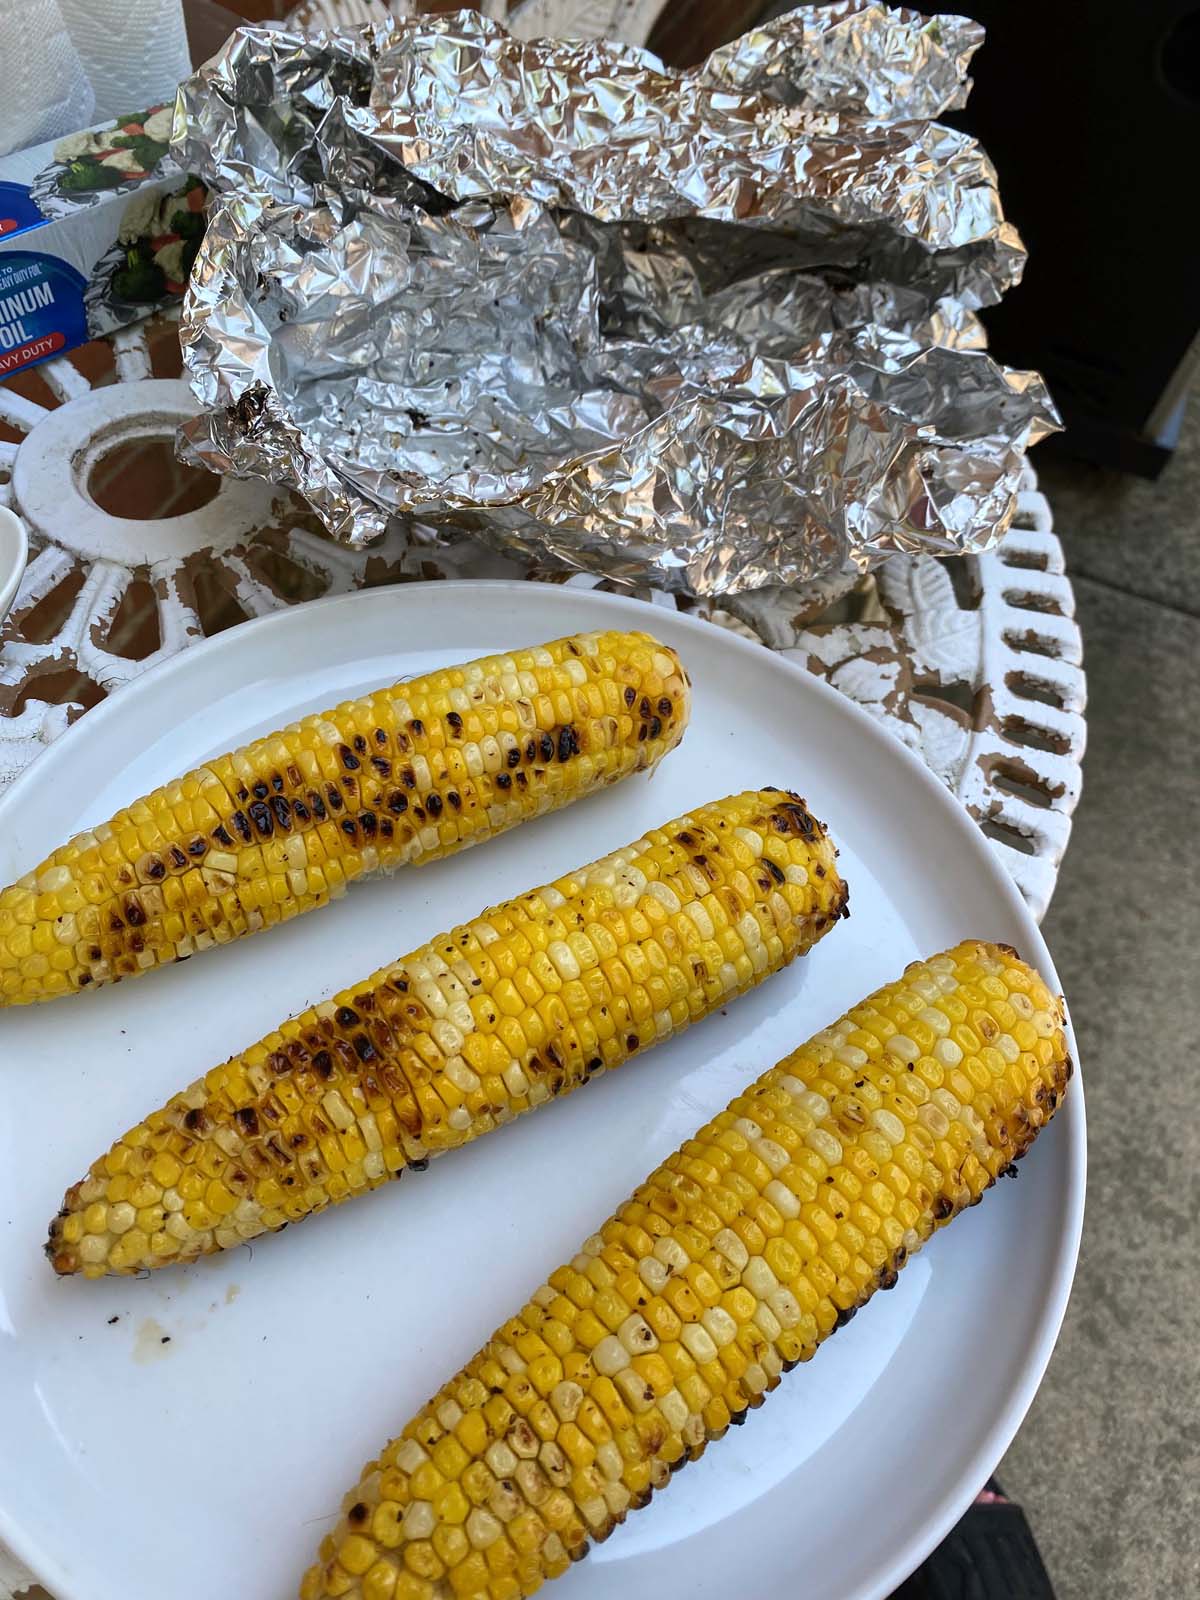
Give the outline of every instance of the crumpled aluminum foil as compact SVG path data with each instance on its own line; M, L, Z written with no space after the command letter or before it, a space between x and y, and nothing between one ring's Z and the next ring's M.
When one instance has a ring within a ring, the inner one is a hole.
M397 514L532 560L703 597L799 583L851 564L864 569L893 551L986 549L1009 525L1025 448L1057 423L1039 376L1002 369L989 358L975 313L1018 280L1025 252L1000 209L992 167L973 140L930 119L966 99L968 59L983 37L976 22L844 0L799 10L743 36L691 71L671 71L645 50L606 41L519 40L473 11L315 37L245 28L181 89L174 144L178 161L219 193L181 322L186 369L206 413L183 431L185 460L299 489L336 537L359 546Z

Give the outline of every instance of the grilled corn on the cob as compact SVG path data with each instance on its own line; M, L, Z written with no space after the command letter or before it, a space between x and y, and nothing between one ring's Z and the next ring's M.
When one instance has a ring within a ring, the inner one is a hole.
M688 679L675 653L644 632L589 632L446 669L390 686L262 738L155 791L89 832L78 835L0 895L0 1006L32 1002L125 977L272 925L325 903L366 872L436 859L657 763L681 738L690 710Z
M567 1567L746 1411L880 1288L889 1288L907 1257L1023 1154L1058 1103L1070 1072L1060 1004L1008 947L969 942L908 970L765 1074L665 1162L404 1429L366 1469L301 1586L302 1600L339 1596L362 1600L518 1600Z
M808 949L837 918L847 902L830 840L794 794L756 790L700 808L589 867L483 914L304 1014L199 1080L124 1136L71 1191L52 1229L47 1253L59 1272L127 1273L235 1245L383 1183L440 1151L458 1146L686 1026Z

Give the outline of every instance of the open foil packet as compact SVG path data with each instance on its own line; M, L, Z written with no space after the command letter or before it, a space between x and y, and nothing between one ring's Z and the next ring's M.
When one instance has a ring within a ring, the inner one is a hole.
M337 538L357 546L379 536L391 515L474 536L505 555L700 597L793 585L900 551L968 552L994 544L1012 517L1024 449L1057 424L1042 379L992 362L975 314L1019 279L1025 252L1001 211L993 170L974 140L931 119L964 102L981 29L975 22L845 0L795 11L740 38L691 71L671 71L645 50L605 41L519 40L471 10L309 38L280 30L244 29L180 90L175 156L218 194L184 309L181 338L192 387L207 411L183 431L185 460L299 489Z

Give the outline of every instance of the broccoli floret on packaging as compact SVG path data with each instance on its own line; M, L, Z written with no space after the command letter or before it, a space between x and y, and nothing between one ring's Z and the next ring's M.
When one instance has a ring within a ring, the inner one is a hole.
M133 152L143 170L151 172L167 153L169 145L143 135L115 135L111 140L113 148L125 148Z
M93 160L84 158L70 161L58 178L59 189L69 192L83 192L109 190L119 187L123 180L122 172Z
M162 270L149 255L143 242L139 241L125 250L125 265L113 272L112 289L115 296L129 303L155 302L166 294L166 279Z

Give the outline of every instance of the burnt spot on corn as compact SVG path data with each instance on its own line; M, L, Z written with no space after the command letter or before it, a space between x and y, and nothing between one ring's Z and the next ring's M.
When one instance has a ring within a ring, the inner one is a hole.
M359 770L360 762L351 749L345 744L338 744L337 752L344 768L348 771Z
M408 798L400 789L395 789L388 795L387 802L388 808L396 815L402 815L408 808Z
M416 789L416 779L415 774L411 766L402 769L399 775L400 781L404 787L410 790Z
M259 1132L259 1123L257 1115L253 1107L243 1107L234 1112L234 1120L245 1134L252 1138L257 1136Z
M296 822L302 825L307 824L311 819L311 814L306 804L302 800L298 799L292 803L292 810L293 816Z
M378 829L378 824L376 814L368 809L359 814L358 822L364 837L370 839L376 836Z
M506 791L512 788L512 779L509 773L505 771L501 771L496 776L495 780L498 788Z
M342 830L348 837L353 838L357 836L357 826L355 821L352 817L347 817L342 820L341 825Z
M308 803L314 817L319 821L326 821L328 813L325 802L320 793L314 790L310 790L308 796Z
M207 853L208 847L207 841L198 835L190 841L186 846L187 854L194 858L198 858L202 857Z
M235 831L243 841L248 843L252 836L250 823L245 813L239 809L232 814L230 821Z
M785 875L778 865L768 857L764 856L761 859L764 867L776 884L783 884L785 881Z
M252 791L255 797L259 799L265 799L270 792L268 784L259 778L252 786ZM243 790L239 798L246 798Z
M204 1111L199 1108L190 1108L185 1114L183 1120L184 1127L188 1132L199 1135L206 1131L208 1124L208 1120Z
M944 1222L953 1216L956 1208L953 1203L945 1194L935 1197L932 1207L932 1214L935 1222Z
M227 849L233 847L234 840L223 825L219 824L213 831L212 836L217 842ZM204 852L193 852L201 854Z
M267 838L273 834L274 826L270 809L264 801L253 801L249 807L249 814L255 828L262 837Z
M326 788L326 796L329 809L335 812L342 810L345 805L340 791L335 783L327 783Z
M772 826L781 834L801 837L807 841L814 840L818 831L818 824L799 800L792 803L786 803L776 808L771 815Z
M425 732L425 728L423 722L419 719L414 718L409 723L409 729L414 738L420 738L424 736Z
M126 897L123 903L124 916L128 926L135 928L145 925L147 918L146 912L137 896L131 894Z
M352 1043L359 1060L364 1063L375 1059L377 1054L375 1047L367 1035L361 1032L352 1036Z
M453 809L457 811L461 810L462 802L460 795L456 791L452 790L447 793L447 800Z
M314 1054L312 1063L314 1071L323 1078L328 1079L333 1073L333 1061L330 1052L324 1048Z
M360 755L365 754L367 747L367 742L364 736L360 735L355 735L353 741L353 746L355 751Z
M378 755L371 756L371 765L381 777L387 778L391 775L392 767L391 762L385 757Z
M440 796L435 792L431 792L426 799L425 805L429 816L436 818L441 814L443 808Z
M342 1005L335 1012L335 1019L340 1027L347 1028L357 1026L361 1020L359 1015L352 1007Z
M167 853L168 861L173 870L179 871L186 867L188 863L186 853L176 844L172 844Z

